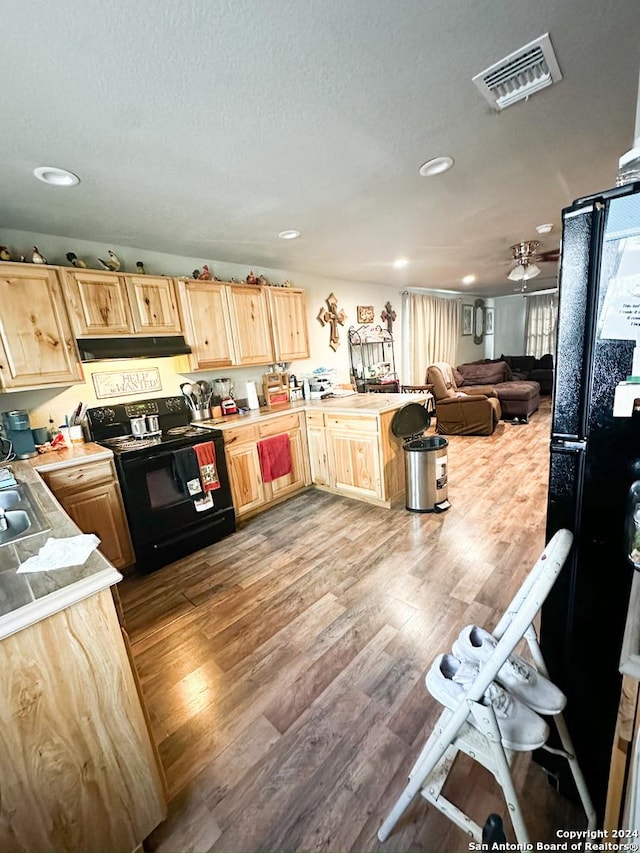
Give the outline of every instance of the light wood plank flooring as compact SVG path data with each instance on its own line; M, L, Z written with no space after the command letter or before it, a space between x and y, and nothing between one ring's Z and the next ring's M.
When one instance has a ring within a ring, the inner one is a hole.
M148 851L468 851L468 837L418 797L386 843L379 844L375 833L406 782L407 773L441 709L425 690L424 676L436 654L447 650L462 627L473 622L492 628L544 546L550 415L548 398L526 426L501 423L492 437L451 437L449 451L449 511L439 515L408 513L402 504L390 511L311 490L245 523L231 537L144 578L128 578L119 585L125 616L171 795L169 818L145 843ZM515 775L525 790L528 823L533 841L555 841L555 828L584 826L583 814L550 787L540 768L522 755ZM487 772L470 761L456 763L446 791L481 824L490 812L506 813L499 788Z

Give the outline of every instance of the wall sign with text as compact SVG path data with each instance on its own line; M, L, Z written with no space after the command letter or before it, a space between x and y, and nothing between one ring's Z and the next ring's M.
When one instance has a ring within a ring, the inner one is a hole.
M94 373L92 377L97 398L100 399L144 393L162 390L159 370L156 366L143 369L124 371Z

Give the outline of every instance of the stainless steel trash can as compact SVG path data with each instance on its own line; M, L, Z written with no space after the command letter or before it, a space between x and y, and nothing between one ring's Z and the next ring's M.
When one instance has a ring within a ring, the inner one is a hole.
M397 411L392 420L391 429L396 437L403 439L403 446L405 466L405 504L407 510L417 512L441 512L451 507L448 498L448 440L440 436L424 437L424 432L430 424L430 416L425 407L417 403L409 403Z

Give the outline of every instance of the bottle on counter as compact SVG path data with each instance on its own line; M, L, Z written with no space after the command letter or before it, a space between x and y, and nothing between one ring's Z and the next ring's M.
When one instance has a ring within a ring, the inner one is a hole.
M303 395L304 399L310 399L310 387L309 380L305 378L303 381Z

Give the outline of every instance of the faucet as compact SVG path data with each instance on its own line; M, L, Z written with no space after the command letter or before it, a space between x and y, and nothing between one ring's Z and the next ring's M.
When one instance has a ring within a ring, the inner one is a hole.
M5 509L0 507L0 532L6 531L8 528L8 522L6 516Z

